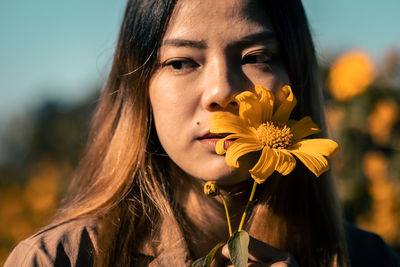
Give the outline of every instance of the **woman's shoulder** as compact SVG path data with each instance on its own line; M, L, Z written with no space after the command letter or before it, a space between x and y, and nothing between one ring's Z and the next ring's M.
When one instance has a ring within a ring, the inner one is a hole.
M346 235L346 238L351 265L352 266L400 266L400 256L394 252L386 242L378 235L361 229L355 226L345 222L344 226Z
M48 227L28 238L22 241L17 245L9 256L4 266L6 267L17 266L93 266L94 254L96 250L96 238L97 240L96 219L77 219L64 222Z

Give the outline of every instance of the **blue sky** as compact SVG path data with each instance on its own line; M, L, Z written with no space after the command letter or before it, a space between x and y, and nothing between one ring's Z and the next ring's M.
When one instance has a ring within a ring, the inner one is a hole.
M67 1L41 0L1 0L0 5L0 88L1 92L0 107L0 123L5 120L28 111L46 98L61 99L69 101L76 101L90 93L87 89L103 82L105 78L111 59L115 42L125 5L125 0L71 0Z
M303 0L304 5L314 32L314 38L317 48L320 53L337 52L352 48L358 48L363 49L371 53L374 59L378 61L384 52L391 48L395 48L400 49L400 18L399 14L400 10L400 0L386 0L382 1L372 0L335 0L331 1L325 0Z
M71 0L67 1L47 0L0 0L0 88L1 92L0 103L0 127L8 120L17 116L21 116L46 99L58 99L74 102L91 93L90 88L102 83L106 77L126 0ZM400 48L400 15L400 0L373 1L362 0L303 0L313 30L318 52L323 56L328 53L336 53L351 48L360 48L370 52L376 60L389 48L394 47Z

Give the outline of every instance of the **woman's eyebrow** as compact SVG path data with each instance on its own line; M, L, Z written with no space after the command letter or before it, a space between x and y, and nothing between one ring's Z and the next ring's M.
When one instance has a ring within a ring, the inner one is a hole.
M263 31L263 32L252 34L245 36L239 40L235 41L228 45L230 46L248 46L252 44L274 40L276 39L276 36L274 32L270 31ZM162 46L186 47L187 47L199 49L207 49L208 47L207 43L204 41L199 41L183 39L168 39L163 41Z
M270 31L264 31L262 32L248 35L243 37L239 40L233 42L228 46L233 47L246 47L252 45L256 43L269 42L275 42L276 40L276 35L274 32Z
M208 47L205 41L199 41L180 39L168 39L163 41L162 46L168 46L183 47L187 47L201 49L207 49Z

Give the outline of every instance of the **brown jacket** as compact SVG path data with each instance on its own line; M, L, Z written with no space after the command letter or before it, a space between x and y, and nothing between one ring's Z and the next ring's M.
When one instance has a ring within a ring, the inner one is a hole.
M24 240L17 245L9 256L4 267L53 266L93 266L94 256L97 249L97 230L96 221L91 219L81 219L66 222L44 230ZM135 262L140 262L140 266L190 266L191 262L188 248L182 233L174 218L170 218L162 221L159 233L157 239L144 243L139 252L135 255Z
M94 254L96 250L97 239L96 224L94 221L87 219L82 219L67 222L44 230L34 235L19 243L10 255L5 263L4 267L53 266L93 266ZM137 260L149 266L188 266L191 262L188 248L182 233L178 225L174 219L164 220L160 229L159 240L153 241L152 244L147 244L141 249L137 255ZM391 267L400 266L400 258L378 235L363 231L349 224L345 224L346 235L348 244L351 264L354 267L360 266L364 267L373 266Z

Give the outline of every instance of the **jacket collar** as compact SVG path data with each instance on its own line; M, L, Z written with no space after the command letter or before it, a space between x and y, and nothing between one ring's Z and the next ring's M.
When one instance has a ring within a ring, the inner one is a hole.
M185 239L182 231L176 219L172 215L163 217L161 221L160 226L153 239L147 239L139 250L139 253L145 256L152 257L153 259L148 266L189 266L192 261L186 240Z

